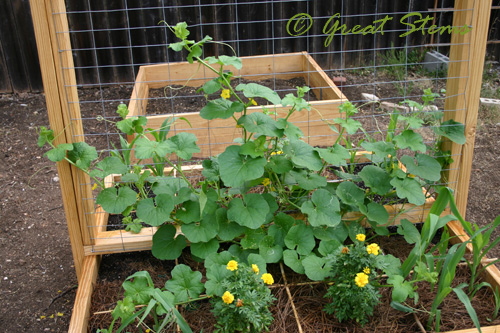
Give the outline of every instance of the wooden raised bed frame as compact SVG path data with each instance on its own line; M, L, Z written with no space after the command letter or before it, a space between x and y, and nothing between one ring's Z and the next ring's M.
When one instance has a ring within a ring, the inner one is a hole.
M232 71L235 77L256 81L267 79L287 79L302 77L315 95L318 100L310 102L312 110L294 113L288 120L301 128L309 145L331 145L338 135L324 122L339 117L338 106L348 100L311 56L306 52L285 54L242 57L243 68L239 70L231 66L226 67ZM194 87L199 87L217 75L196 63L180 62L176 63L141 66L137 75L129 106L129 117L144 115L148 117L148 128L158 129L164 120L172 116L188 118L190 124L184 121L178 121L171 128L171 136L179 131L191 132L197 136L201 152L194 157L208 157L216 155L224 151L227 146L233 143L233 139L241 135L240 130L235 127L233 118L223 119L205 120L199 116L199 112L156 115L147 115L147 108L150 89L157 89L175 85L184 85ZM270 110L277 111L279 117L285 117L290 107L267 105ZM261 105L247 108L248 113L263 111ZM134 136L128 136L130 142Z

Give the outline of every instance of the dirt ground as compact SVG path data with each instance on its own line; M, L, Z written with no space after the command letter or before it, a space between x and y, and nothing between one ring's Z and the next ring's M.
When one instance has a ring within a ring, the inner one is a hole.
M3 308L0 314L0 332L64 332L68 329L77 284L56 169L54 165L42 157L44 151L36 145L36 127L49 124L43 94L23 94L19 95L0 95L0 196L1 203L0 210L0 289ZM500 212L500 125L482 118L485 114L481 113L474 152L467 218L480 224L491 222ZM500 257L500 247L492 251L491 257Z

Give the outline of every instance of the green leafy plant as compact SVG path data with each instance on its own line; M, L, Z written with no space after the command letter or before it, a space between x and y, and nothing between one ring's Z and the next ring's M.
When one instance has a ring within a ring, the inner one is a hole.
M357 234L354 244L346 246L338 244L329 244L324 246L335 247L337 248L326 257L326 262L329 270L328 279L331 285L324 297L330 298L330 302L325 307L325 311L330 314L334 314L339 321L350 319L354 320L362 325L366 324L373 313L374 308L379 302L380 295L377 279L379 281L378 272L382 271L391 276L400 272L400 261L391 255L383 255L377 243L365 244L366 234Z
M217 296L211 299L211 303L213 307L212 311L217 319L216 332L260 332L267 331L269 326L273 320L269 307L275 298L271 294L270 289L265 286L275 283L271 274L262 272L260 267L256 264L248 265L233 259L227 262L226 267L216 266L211 268L209 273L212 277L219 276L217 288L219 291Z

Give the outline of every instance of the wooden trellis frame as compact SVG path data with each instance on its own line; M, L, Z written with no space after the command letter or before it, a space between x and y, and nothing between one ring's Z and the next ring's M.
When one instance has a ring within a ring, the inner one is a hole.
M452 97L447 99L445 109L455 111L446 113L445 120L450 118L465 123L466 144L462 146L450 142L447 147L452 151L455 160L448 175L449 182L455 188L458 208L465 215L472 159L481 84L491 3L490 1L468 0L456 0L453 26L464 26L472 22L472 31L465 35L453 34L450 53L449 76L455 79L448 79L447 94ZM66 133L57 138L57 144L83 139L82 122L74 119L80 119L79 103L67 103L78 100L74 68L71 50L69 31L64 0L30 0L32 14L51 128L57 133ZM57 164L64 206L76 272L79 283L69 332L86 332L93 286L97 278L100 255L84 250L92 245L92 231L87 231L88 219L94 219L97 214L87 214L95 210L92 201L82 199L92 197L90 182L85 174L63 161ZM491 265L487 270L487 279L496 286L500 285L500 275L497 268ZM460 237L461 242L466 240L464 231L458 223L453 221L449 224L451 232ZM484 329L484 331L499 330L499 326ZM62 48L67 51L59 52Z

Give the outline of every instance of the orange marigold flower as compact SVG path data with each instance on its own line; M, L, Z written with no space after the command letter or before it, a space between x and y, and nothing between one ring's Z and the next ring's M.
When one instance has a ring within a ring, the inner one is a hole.
M349 248L347 247L343 247L341 251L342 254L348 254L349 252Z

